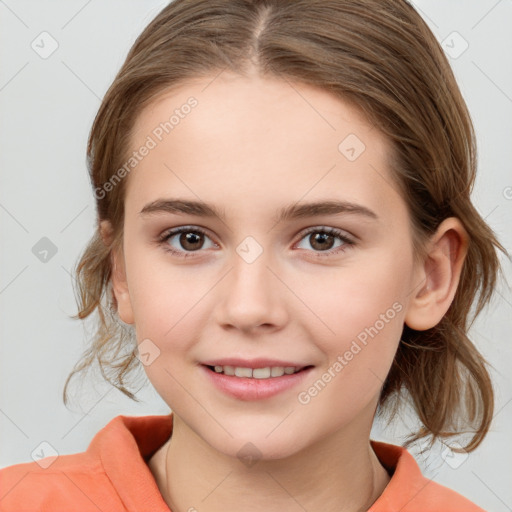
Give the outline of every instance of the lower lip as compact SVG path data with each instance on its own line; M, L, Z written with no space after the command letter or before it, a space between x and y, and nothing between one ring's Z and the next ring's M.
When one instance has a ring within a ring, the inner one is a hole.
M272 377L265 379L249 378L230 376L210 370L207 366L201 365L202 370L206 373L211 382L221 391L238 399L247 401L267 399L288 390L301 383L305 377L309 374L313 367L308 368L294 374L285 374L279 377Z

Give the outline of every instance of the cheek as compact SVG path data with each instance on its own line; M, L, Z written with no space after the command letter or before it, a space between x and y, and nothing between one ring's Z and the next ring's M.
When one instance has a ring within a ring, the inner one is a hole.
M388 247L344 269L340 269L323 280L323 287L317 282L310 284L308 289L313 290L308 305L322 321L321 327L315 322L316 329L310 329L310 335L320 349L327 357L324 370L337 376L331 380L336 383L330 388L334 399L337 392L351 390L350 396L345 396L348 405L352 400L366 402L377 394L388 373L398 346L403 329L407 298L410 292L410 274L412 270L412 258L406 253Z
M404 315L399 313L405 310L405 302L411 291L410 287L412 268L412 262L408 255L400 254L396 251L382 250L365 257L344 268L336 269L321 276L317 274L301 280L305 290L310 291L307 295L307 304L324 322L324 332L327 325L336 337L340 336L346 339L357 336L359 332L375 324L382 329L382 318L387 326L393 324L400 324Z
M329 409L330 421L336 424L347 422L368 404L376 400L388 374L398 347L404 323L405 309L400 287L392 280L383 279L379 282L369 273L355 285L348 284L330 294L330 300L325 303L323 320L333 332L323 328L321 337L318 329L310 329L310 335L316 345L327 357L319 373L304 386L303 393L299 398L300 403L306 404L314 402L312 411L320 416L325 413L324 404L338 404L334 409Z
M180 350L180 343L185 343L187 337L179 334L187 331L189 339L194 327L201 323L193 313L201 309L198 304L212 286L207 284L212 281L212 277L208 271L191 270L185 266L173 265L166 261L165 255L157 254L161 251L133 250L127 257L127 266L128 282L138 341L147 338L166 343L172 341L173 349Z
M188 395L183 392L182 383L187 382L188 363L194 362L191 349L201 337L201 327L206 323L201 300L212 286L207 283L212 281L211 276L190 272L183 266L173 266L162 257L155 258L142 251L132 253L131 260L132 265L129 284L137 337L139 343L151 340L149 353L157 355L150 363L144 366L144 370L149 380L160 395L178 411L190 406Z

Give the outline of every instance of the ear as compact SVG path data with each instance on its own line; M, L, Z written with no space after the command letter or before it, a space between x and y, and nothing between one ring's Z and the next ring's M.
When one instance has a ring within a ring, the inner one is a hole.
M439 323L450 307L456 292L469 243L469 237L460 220L454 217L446 219L441 223L429 242L428 253L424 261L418 265L415 284L417 283L412 295L405 318L406 325L415 330L425 330L433 327Z
M118 314L122 321L127 324L134 324L134 318L127 281L123 247L112 247L110 255L112 272L111 273L112 292L116 301ZM100 222L100 233L103 240L106 245L111 245L113 238L113 230L110 222L105 220Z

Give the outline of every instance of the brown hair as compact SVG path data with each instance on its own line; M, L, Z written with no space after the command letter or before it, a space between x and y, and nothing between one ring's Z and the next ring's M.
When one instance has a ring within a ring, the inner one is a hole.
M87 153L90 176L95 193L98 216L98 229L80 258L76 270L79 311L75 318L84 319L97 310L99 319L94 340L67 380L63 396L73 375L97 363L105 379L129 396L135 398L124 382L138 365L132 328L127 328L117 319L115 298L111 295L111 250L122 245L125 180L121 180L105 194L105 185L128 159L131 131L141 110L161 93L195 78L211 76L225 69L243 75L256 69L259 74L314 85L358 106L367 117L392 143L391 167L410 213L416 257L423 259L425 243L444 219L458 216L470 236L470 243L456 295L444 319L432 329L418 332L405 326L396 356L379 398L379 413L386 409L392 418L405 397L409 398L423 426L410 436L406 445L430 435L432 441L462 432L460 418L475 431L465 450L471 451L481 443L491 424L495 398L486 362L467 336L471 324L492 296L500 268L497 250L507 253L470 201L476 170L476 140L470 116L444 52L421 16L404 0L175 0L163 9L137 39L102 102L90 134ZM99 233L99 222L108 219L113 229L110 243L104 243Z

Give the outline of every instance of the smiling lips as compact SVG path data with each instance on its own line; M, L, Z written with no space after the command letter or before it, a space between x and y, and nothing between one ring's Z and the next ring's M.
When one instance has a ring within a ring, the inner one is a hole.
M284 375L290 375L298 372L305 368L306 365L294 362L260 358L249 360L245 360L233 358L225 358L216 360L208 361L203 364L215 372L230 376L245 378L265 379L269 378L280 377Z
M293 362L264 359L253 360L227 359L209 361L201 365L211 382L219 389L225 393L241 400L258 400L268 398L293 387L303 380L305 376L313 366Z

